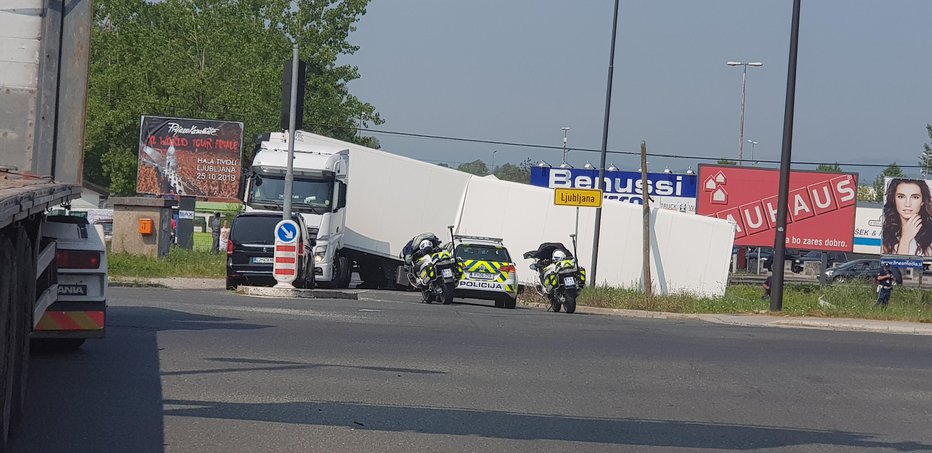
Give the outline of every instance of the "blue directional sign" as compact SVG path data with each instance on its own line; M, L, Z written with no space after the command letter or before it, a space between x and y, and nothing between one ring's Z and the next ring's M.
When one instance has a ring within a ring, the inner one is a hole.
M284 244L289 244L296 241L298 237L298 226L294 221L288 220L284 220L278 224L275 231L277 242Z

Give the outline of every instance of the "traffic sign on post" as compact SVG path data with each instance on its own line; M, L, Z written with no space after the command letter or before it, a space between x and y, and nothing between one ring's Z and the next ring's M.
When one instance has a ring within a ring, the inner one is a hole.
M594 207L599 208L602 204L603 195L601 190L597 189L582 189L574 188L570 189L560 188L554 189L554 204L559 205L583 207Z
M298 266L298 247L300 247L299 239L301 233L297 223L291 220L282 220L275 226L275 245L273 271L274 277L278 283L274 287L285 288L293 288L292 282L297 278Z

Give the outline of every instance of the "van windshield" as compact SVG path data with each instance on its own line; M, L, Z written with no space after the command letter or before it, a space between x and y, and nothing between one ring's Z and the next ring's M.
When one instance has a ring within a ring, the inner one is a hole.
M333 180L312 180L295 178L292 190L292 205L297 211L304 207L312 210L330 212L333 204ZM285 183L283 175L257 175L252 181L249 199L251 203L264 204L273 204L277 206L283 206Z
M274 235L275 226L283 219L279 216L240 216L235 219L231 231L231 240L236 243L257 244L273 244L275 240Z

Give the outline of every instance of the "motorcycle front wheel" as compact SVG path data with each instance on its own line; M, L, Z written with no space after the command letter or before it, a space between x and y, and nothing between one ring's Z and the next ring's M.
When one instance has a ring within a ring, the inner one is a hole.
M422 303L429 304L432 302L434 296L432 291L428 288L426 289L422 289Z
M566 313L571 314L575 312L576 306L577 290L566 290L564 297L564 303L563 303Z
M551 310L556 313L559 313L562 305L559 296L555 295L551 295Z
M453 281L448 283L444 283L442 287L441 300L442 304L447 305L451 304L453 300L454 290L456 285Z

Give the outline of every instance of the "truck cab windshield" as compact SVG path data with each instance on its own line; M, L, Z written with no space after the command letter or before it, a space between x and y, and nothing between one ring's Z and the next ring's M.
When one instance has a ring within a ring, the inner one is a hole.
M292 204L295 210L309 210L318 213L331 212L333 203L333 188L334 182L330 180L312 180L295 178L292 191ZM258 175L252 180L249 200L252 204L273 204L279 207L283 205L285 189L284 176L262 176Z

